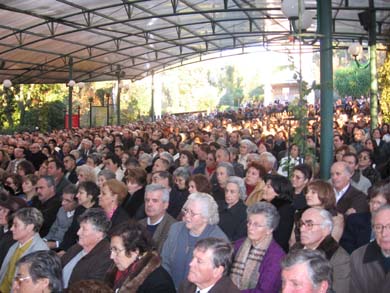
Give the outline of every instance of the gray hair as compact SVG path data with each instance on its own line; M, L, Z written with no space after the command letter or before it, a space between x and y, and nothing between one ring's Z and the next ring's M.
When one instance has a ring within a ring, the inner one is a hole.
M219 164L218 162L217 169L221 167L225 168L227 173L227 176L234 176L235 174L234 168L232 164L227 162L220 162Z
M223 275L226 276L230 269L232 263L233 255L234 250L231 244L225 240L219 238L209 237L210 238L205 238L198 241L195 245L195 249L204 251L211 250L212 254L212 258L213 268L217 268L223 265L224 269Z
M246 198L246 189L245 182L243 179L243 178L236 176L230 176L227 181L226 184L232 183L237 185L239 191L239 195L241 200L245 200Z
M377 214L382 211L389 210L390 210L390 204L386 204L384 205L379 208L378 209L378 210L373 213L372 223L375 224L375 219Z
M259 159L263 158L264 157L268 162L273 164L274 166L277 160L276 158L272 153L268 152L263 152L262 154L261 152Z
M102 176L106 178L106 180L112 179L116 179L116 177L115 173L110 170L106 169L101 170L98 174L98 178L100 176Z
M62 268L61 261L54 251L48 250L50 251L36 251L23 256L18 261L16 265L18 269L22 264L26 264L28 267L28 272L34 284L38 279L48 279L49 282L48 286L51 292L62 292L63 288L62 277Z
M165 202L169 202L170 198L169 190L164 186L160 184L150 184L146 186L145 191L145 195L151 192L160 191L162 192L162 201Z
M309 277L314 288L318 288L322 281L326 281L329 285L328 292L331 292L332 284L332 267L330 263L326 258L323 252L318 250L304 249L298 249L296 250L292 250L283 260L281 264L282 270L287 269L295 265L305 263L307 267L308 271Z
M216 202L212 196L206 193L204 193L196 192L189 195L187 200L182 208L186 208L190 202L196 202L200 203L201 207L201 212L202 216L206 218L208 220L208 224L213 225L215 225L219 223L219 219L218 206Z
M99 208L88 208L84 213L80 215L78 219L79 223L87 222L91 224L94 228L97 231L101 232L105 235L107 234L110 228L111 224L111 223L103 209Z
M257 148L256 146L251 140L247 139L242 139L239 144L241 145L242 144L246 145L248 148L248 152L250 153L255 152Z
M256 153L250 153L249 155L248 153L247 160L247 161L251 161L252 162L261 160L260 159L260 154Z
M147 166L151 166L153 162L153 158L152 155L151 155L147 153L144 153L140 155L138 159L139 163L141 161L145 161L147 164Z
M39 232L42 226L44 221L42 213L37 208L31 207L26 207L28 208L23 208L17 211L13 214L13 218L17 218L26 225L32 224L34 227L34 232Z
M274 230L278 225L280 220L280 216L275 206L270 203L266 202L257 202L253 205L247 208L247 213L248 219L250 215L264 215L266 219L266 224L269 229Z
M173 176L177 177L181 177L185 179L185 181L187 181L191 175L191 174L190 170L186 167L178 167L178 168L174 170L173 175Z
M53 176L45 175L41 176L40 175L39 179L44 179L46 182L48 187L51 187L56 185L55 182L55 180Z
M168 161L170 167L171 166L172 166L174 162L173 156L168 152L166 151L162 152L159 155L159 157L164 159Z
M79 166L76 168L76 172L78 176L80 173L84 173L85 177L85 181L89 181L96 182L97 180L96 176L96 172L95 172L94 168L93 168L89 166L84 164L84 165Z
M333 223L333 218L331 214L328 210L322 208L316 207L312 208L316 210L317 210L322 218L323 220L321 227L325 228L329 228L330 231L334 230L333 229L334 224Z

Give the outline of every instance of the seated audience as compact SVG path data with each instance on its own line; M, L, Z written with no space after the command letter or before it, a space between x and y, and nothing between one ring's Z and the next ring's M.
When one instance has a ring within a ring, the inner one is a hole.
M109 241L106 237L110 227L110 222L103 210L99 208L89 208L79 217L80 227L78 234L79 238L78 243L71 247L61 258L63 269L62 276L63 274L64 288L65 288L78 281L91 279L102 280L108 269L112 264L110 257L110 245Z
M169 192L164 186L157 184L151 184L146 186L145 193L145 203L144 205L146 218L139 221L145 227L150 234L157 247L156 247L158 252L161 253L163 245L168 235L169 230L172 224L176 222L174 218L167 213L167 209L169 204Z
M232 261L233 248L230 243L218 238L209 237L198 241L195 246L192 259L189 265L189 272L186 280L182 282L178 291L179 293L196 292L225 293L237 293L241 291L233 284L228 275Z
M385 205L380 207L373 216L372 225L375 235L375 240L359 248L352 253L351 258L351 277L350 292L358 293L369 292L373 292L384 293L389 291L389 279L388 277L390 269L389 261L390 257L390 243L389 239L390 233L390 205Z
M258 202L248 208L247 238L238 241L234 244L235 248L235 255L231 273L231 278L236 286L243 292L259 292L276 293L280 291L281 285L281 280L280 276L281 270L280 263L285 254L283 250L273 239L273 231L278 226L280 217L277 210L272 204L265 202Z
M10 292L16 269L16 263L23 256L36 251L49 249L45 242L43 241L38 233L43 223L43 218L42 214L38 209L30 207L23 208L15 212L13 216L13 223L11 229L13 235L13 239L17 241L9 249L5 257L0 270L0 292L6 293Z
M246 191L247 197L245 202L248 207L262 200L264 189L265 184L264 179L265 174L266 176L266 171L264 167L258 162L253 162L248 164L248 166L245 177L245 181Z
M60 258L52 251L36 251L24 256L17 261L16 274L13 283L12 292L17 293L58 293L63 291L62 278L62 270Z
M164 268L169 272L177 288L181 282L188 276L189 265L194 247L197 241L208 237L216 237L228 240L226 236L218 226L219 219L217 202L209 195L202 193L194 193L189 196L183 208L184 216L182 222L172 224L162 250L161 254Z
M230 176L227 181L225 189L225 201L222 203L220 203L219 216L220 220L218 225L223 231L229 239L231 241L235 241L246 236L246 221L247 215L246 210L247 208L243 201L246 196L245 184L243 179L239 177L235 176Z
M127 188L128 194L123 202L122 206L128 214L130 218L136 218L137 213L141 207L144 201L145 189L147 182L147 174L145 170L139 167L134 167L126 170L125 181Z
M158 253L154 250L149 236L147 232L141 224L134 222L129 222L121 224L111 235L111 242L110 246L111 254L111 258L114 263L107 273L105 278L115 292L136 292L155 293L159 292L164 293L176 292L171 276L168 273L161 265L161 260Z

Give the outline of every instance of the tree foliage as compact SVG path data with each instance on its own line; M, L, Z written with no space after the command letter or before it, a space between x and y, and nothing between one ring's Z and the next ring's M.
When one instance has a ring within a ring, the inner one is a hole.
M368 96L370 88L370 75L369 68L359 68L354 64L347 67L338 69L335 73L334 82L335 88L340 97L351 96L357 98L363 96Z
M379 68L378 73L378 78L379 88L381 92L380 105L383 116L383 121L387 123L390 123L390 50L387 51L386 59L383 65Z

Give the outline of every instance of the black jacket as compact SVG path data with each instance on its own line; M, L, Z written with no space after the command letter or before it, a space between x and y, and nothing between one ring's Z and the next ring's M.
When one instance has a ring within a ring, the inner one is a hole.
M235 241L241 238L246 237L247 233L246 223L247 217L247 206L240 199L232 208L228 208L225 202L220 208L219 215L220 220L218 225L223 231L229 239L231 241Z

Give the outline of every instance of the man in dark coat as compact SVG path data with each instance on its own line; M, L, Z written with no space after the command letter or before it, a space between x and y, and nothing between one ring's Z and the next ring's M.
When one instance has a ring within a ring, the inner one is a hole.
M337 211L345 215L348 215L354 213L360 213L369 211L367 199L365 194L352 186L351 185L350 181L353 174L353 170L344 162L337 162L332 165L331 170L331 182L334 188L336 195Z
M197 242L195 246L188 276L186 280L182 282L179 288L179 293L196 292L206 289L210 293L236 293L240 292L238 289L227 275L232 261L233 249L231 245L224 240L216 238L206 238Z

